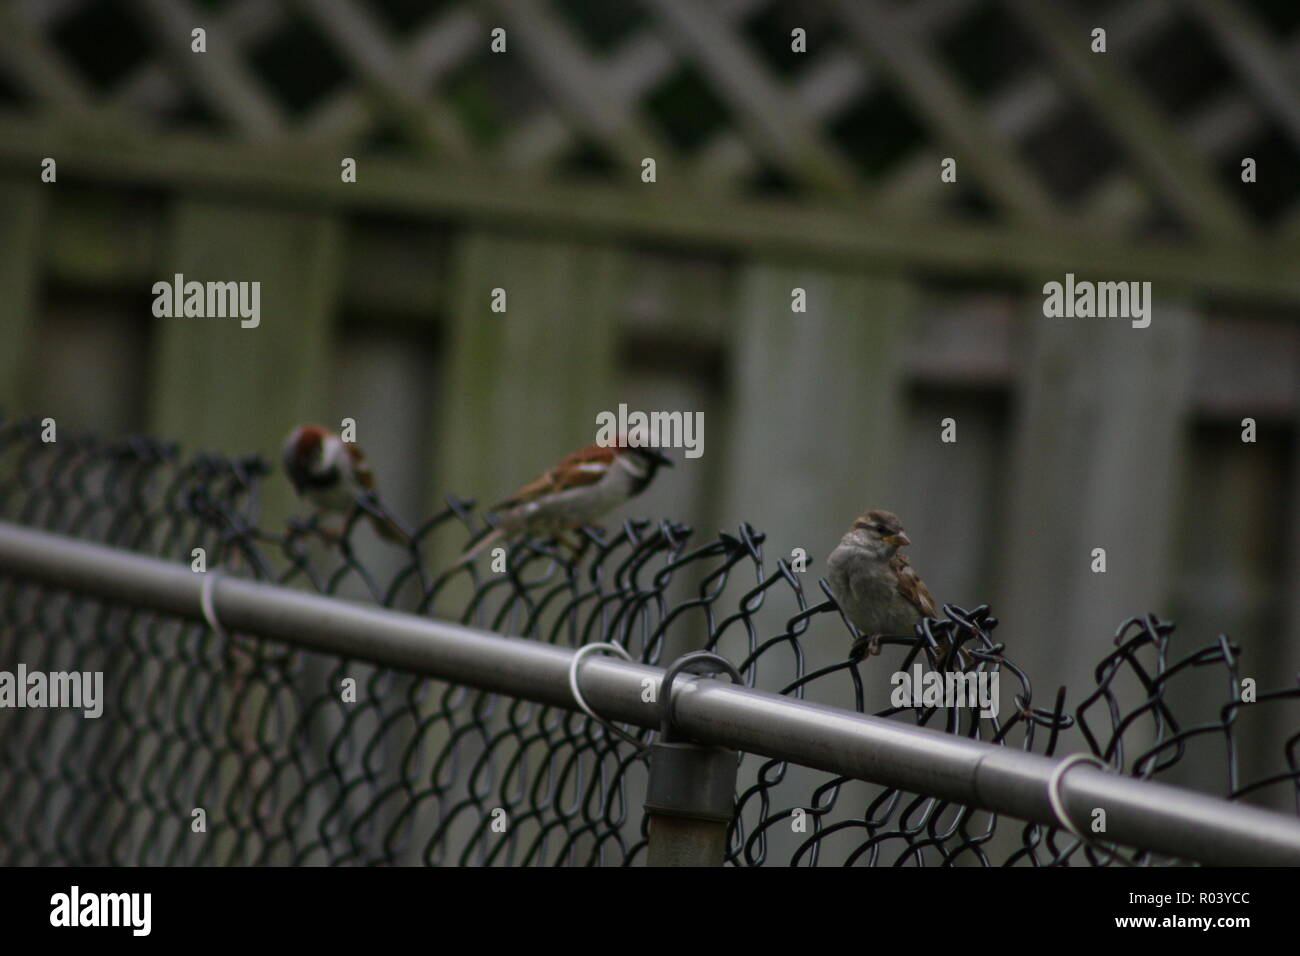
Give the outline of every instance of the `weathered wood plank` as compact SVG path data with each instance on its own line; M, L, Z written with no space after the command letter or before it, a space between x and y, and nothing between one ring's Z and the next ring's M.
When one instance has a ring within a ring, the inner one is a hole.
M617 408L619 391L616 372L617 310L625 291L627 255L618 248L469 232L457 240L453 258L444 372L446 385L437 415L436 450L431 505L437 508L447 493L476 498L484 508L493 504L576 448L596 440L596 413ZM505 290L506 312L491 310L493 289Z
M902 468L901 339L910 290L902 279L763 263L743 269L735 351L730 358L727 428L714 428L702 462L718 461L723 474L715 517L722 527L733 530L744 520L769 534L764 552L771 566L800 546L811 558L803 581L813 604L823 599L816 580L825 574L825 561L854 518L868 507L890 507ZM810 655L826 663L846 657L848 636L835 631L827 647L809 640ZM791 312L791 289L807 290L807 313Z
M31 397L36 365L34 358L39 300L41 258L39 237L45 198L43 191L58 187L38 182L38 169L33 167L26 182L11 180L0 181L0 209L6 211L0 217L0 410L9 416L36 411L25 407Z
M288 148L274 152L171 135L150 138L73 136L59 126L0 116L0 168L26 169L31 161L58 149L79 176L101 182L181 187L239 195L243 200L306 203L318 208L386 211L423 219L461 218L489 228L508 222L512 229L543 229L554 236L588 240L617 238L621 242L672 242L686 252L703 249L814 262L839 268L924 268L956 276L1011 277L1068 270L1124 278L1186 283L1194 290L1300 302L1300 281L1293 268L1297 243L1250 240L1193 245L1149 240L1140 243L1084 232L922 221L910 215L872 215L867 229L860 210L773 202L701 201L699 197L662 190L648 203L646 190L556 183L505 184L487 173L377 159L366 161L367 173L346 189L339 189L336 156L322 160L318 151Z
M1289 418L1300 405L1300 327L1280 316L1273 319L1227 312L1206 319L1198 350L1193 399L1198 413L1215 419L1250 414L1275 419ZM51 224L35 247L44 251L42 267L47 279L82 286L134 288L157 272L163 225L151 208L78 187L77 201L53 203L47 217ZM968 292L940 290L930 295L907 341L905 362L908 378L927 385L1004 387L1014 375L1017 346L1011 331L1014 317L1007 296L971 288ZM396 227L365 220L350 227L349 256L344 264L342 296L348 308L426 330L437 326L446 278L435 264L442 261L445 238L428 223ZM723 265L694 257L641 253L632 272L629 306L622 319L623 334L664 351L724 351L729 333L717 274ZM676 275L670 283L661 280L669 271Z
M188 450L216 450L239 455L257 452L276 463L283 436L298 422L320 419L326 394L341 242L339 224L328 216L202 200L178 199L170 232L168 267L156 281L169 281L179 272L188 281L260 281L260 325L243 329L238 318L155 318L155 354L150 428L153 433L182 441ZM272 528L285 517L292 494L281 479L267 483L267 524Z
M1151 327L1135 330L1126 319L1045 318L1041 311L1041 297L1030 293L1023 332L1033 344L1021 388L1012 451L1003 491L1005 514L1000 541L1000 584L994 604L1011 658L1027 669L1044 701L1062 682L1075 689L1091 686L1093 665L1109 648L1114 629L1126 618L1149 612L1169 614L1172 539L1200 317L1188 307L1159 299L1158 290ZM1092 573L1092 549L1105 548L1107 572Z

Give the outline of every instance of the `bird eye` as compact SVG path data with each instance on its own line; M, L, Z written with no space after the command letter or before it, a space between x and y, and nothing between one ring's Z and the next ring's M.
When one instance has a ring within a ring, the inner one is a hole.
M873 526L873 530L883 535L888 533L888 529L884 526L878 524Z

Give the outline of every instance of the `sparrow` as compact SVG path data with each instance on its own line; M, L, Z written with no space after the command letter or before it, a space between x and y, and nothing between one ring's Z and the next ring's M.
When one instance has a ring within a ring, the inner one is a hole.
M880 637L911 635L922 618L937 616L937 606L933 596L899 549L912 543L896 514L880 510L870 510L855 519L851 528L828 558L828 582L843 612L861 633L850 653L851 660L859 660L865 653L880 654Z
M463 554L456 566L467 563L495 542L525 534L536 535L558 534L583 527L645 490L661 466L672 467L672 460L654 447L629 446L625 436L619 436L617 446L590 445L564 458L559 464L489 510L489 521L495 528Z
M354 507L365 511L377 533L388 541L408 545L412 536L376 501L374 476L362 452L355 444L343 442L337 435L318 425L306 424L294 429L285 440L282 455L285 471L297 494L322 513L349 515Z

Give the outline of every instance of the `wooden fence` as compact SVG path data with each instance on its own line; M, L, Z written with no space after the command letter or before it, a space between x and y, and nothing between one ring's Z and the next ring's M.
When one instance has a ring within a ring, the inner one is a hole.
M705 411L705 455L674 470L628 512L678 517L709 533L748 520L769 533L772 556L808 549L810 587L849 520L866 506L891 506L906 518L915 562L941 601L994 604L1010 647L1047 696L1063 681L1079 688L1122 618L1151 610L1180 620L1192 646L1223 630L1245 643L1262 686L1290 683L1300 666L1300 508L1295 421L1300 409L1300 215L1297 167L1261 166L1261 184L1236 183L1239 160L1268 132L1279 157L1300 142L1294 32L1219 0L1112 4L1105 14L1111 52L1094 56L1074 4L936 0L899 9L879 2L824 2L808 15L810 65L787 75L760 56L764 29L785 44L803 6L745 0L643 0L602 45L576 31L570 3L443 3L425 18L397 25L360 2L226 3L214 11L155 0L128 5L151 30L146 54L99 85L73 65L71 27L106 5L66 2L7 7L0 45L0 316L0 405L15 413L56 416L62 427L157 433L195 449L274 454L292 423L351 417L397 511L416 517L453 492L493 500L593 435L596 412L618 406ZM152 318L151 285L174 275L261 280L263 324ZM1217 49L1234 80L1174 109L1150 92L1142 55L1190 24ZM1043 318L1041 285L1070 271L1083 279L1152 281L1154 323ZM255 49L287 30L307 28L341 60L346 78L304 105L254 73ZM927 135L885 168L869 171L833 132L886 88ZM1031 36L1041 53L988 91L956 69L942 51L993 15ZM1071 144L1093 136L1066 121L1083 108L1122 155L1077 186L1062 187L1037 144L1061 123ZM653 105L686 72L727 117L690 139ZM966 214L937 174L943 156L958 157L960 189L984 203ZM475 116L504 116L494 134L465 122L466 89L484 98ZM190 55L190 26L207 19L207 54ZM492 60L489 30L507 28L508 52ZM1258 210L1250 186L1291 200ZM293 510L287 494L267 504L273 522ZM1107 549L1107 573L1090 573L1092 548ZM357 182L339 180L344 156L358 158ZM1258 420L1258 442L1241 442L1242 418ZM957 420L957 443L939 441L943 418ZM492 289L507 289L508 312L490 311ZM57 183L41 182L43 158L57 159ZM807 313L791 312L792 289L807 290ZM657 182L640 181L645 156L657 159Z

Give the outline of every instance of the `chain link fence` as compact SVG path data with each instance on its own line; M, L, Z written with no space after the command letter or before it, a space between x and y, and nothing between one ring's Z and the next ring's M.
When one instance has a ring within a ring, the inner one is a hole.
M886 639L882 656L848 661L853 634L823 583L763 554L763 534L748 525L705 541L681 524L638 521L586 531L579 551L548 541L522 541L511 548L507 574L453 565L453 555L485 529L470 501L455 499L419 525L409 550L365 540L355 514L338 537L314 518L271 528L260 517L263 484L282 480L259 458L180 457L173 446L143 437L116 441L64 434L47 444L38 422L0 422L0 519L188 564L204 549L208 570L336 595L568 647L614 641L640 662L664 667L686 649L709 649L730 659L750 686L1045 755L1089 751L1122 775L1170 780L1190 764L1218 795L1300 811L1300 687L1259 690L1255 702L1242 702L1241 649L1225 636L1200 649L1179 648L1173 625L1149 616L1124 622L1088 688L1036 698L1028 676L1010 659L989 609L947 606L914 637ZM106 696L102 718L54 708L0 708L0 864L281 864L629 865L646 862L645 769L642 751L581 713L494 694L249 634L224 634L179 618L21 580L0 569L0 670L103 671ZM1063 830L747 753L741 759L727 860L736 865L1147 865L1181 862L1146 851L1082 842ZM1007 705L991 717L969 708L883 706L892 673L933 666L925 648L948 642L964 649L957 667L998 676ZM1267 734L1274 766L1242 780L1239 741L1248 718L1251 734ZM1221 679L1222 697L1188 709L1179 684L1209 674ZM631 728L643 743L653 732Z

